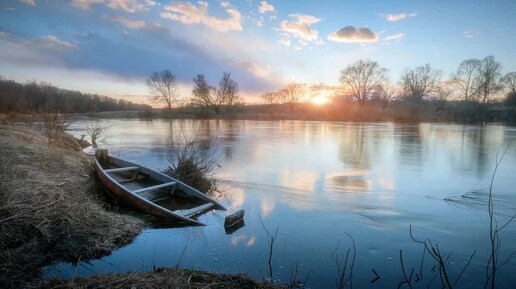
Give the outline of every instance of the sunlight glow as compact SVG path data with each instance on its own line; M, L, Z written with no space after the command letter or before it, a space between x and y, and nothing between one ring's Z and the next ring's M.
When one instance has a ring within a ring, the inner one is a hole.
M316 105L321 105L325 104L329 102L329 99L325 96L323 95L320 95L313 97L311 100L312 103Z

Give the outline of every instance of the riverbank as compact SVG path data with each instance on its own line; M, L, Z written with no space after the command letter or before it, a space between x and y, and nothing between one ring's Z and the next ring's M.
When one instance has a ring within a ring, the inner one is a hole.
M132 241L147 224L142 220L130 214L121 214L107 202L96 182L91 160L77 149L77 145L72 138L66 137L50 140L48 136L26 127L0 125L0 288L36 287L47 288L102 288L113 286L120 288L198 288L208 286L212 288L279 288L271 285L261 284L242 276L222 275L196 271L173 269L160 269L147 273L114 274L69 280L57 280L43 281L39 280L42 266L61 261L76 262L108 255L115 249Z

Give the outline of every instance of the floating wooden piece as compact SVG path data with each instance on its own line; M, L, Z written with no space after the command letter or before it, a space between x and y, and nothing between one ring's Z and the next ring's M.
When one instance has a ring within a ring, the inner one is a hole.
M235 225L239 222L243 220L245 211L242 209L237 212L230 215L229 215L225 218L224 227L227 228L231 227Z

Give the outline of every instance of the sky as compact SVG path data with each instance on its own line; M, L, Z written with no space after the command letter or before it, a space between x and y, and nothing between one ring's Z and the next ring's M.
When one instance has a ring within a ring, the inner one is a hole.
M251 102L260 94L278 89L290 82L338 84L340 70L361 59L371 59L388 69L391 81L396 82L404 70L430 63L433 68L441 70L445 78L455 71L462 60L493 55L502 65L502 73L516 71L516 1L512 0L338 0L332 1L282 0L259 1L251 0L192 1L127 0L1 0L0 5L0 76L22 82L34 80L49 82L59 87L140 101L148 92L144 82L152 72L168 69L177 77L180 93L184 98L191 95L193 77L203 73L210 84L215 86L226 71L239 83L241 94Z

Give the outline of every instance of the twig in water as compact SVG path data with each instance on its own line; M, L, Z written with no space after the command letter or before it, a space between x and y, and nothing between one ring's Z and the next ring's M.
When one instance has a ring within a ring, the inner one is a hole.
M175 266L175 269L178 269L179 267L183 257L187 248L186 244L185 247L183 249L179 259L178 260Z
M373 283L380 279L380 277L378 273L373 269L372 270L373 274L374 272L375 278L370 281L370 283Z
M512 141L510 141L505 148L500 157L499 157L502 146L499 147L497 153L496 152L495 167L490 182L488 198L489 231L490 245L490 254L486 268L486 281L484 287L493 289L495 288L496 274L499 269L510 261L510 260L516 253L516 251L512 252L506 260L498 267L498 261L501 244L499 236L500 231L504 229L507 225L513 221L516 216L515 214L503 225L499 227L494 213L493 190L494 179L501 162L512 143Z
M265 231L268 236L269 248L269 260L268 258L269 274L272 281L273 274L272 265L272 263L273 249L275 240L276 240L279 228L279 226L276 227L275 234L273 235L271 234L264 224L261 218L261 216L259 216L259 219L261 224Z
M400 260L401 268L404 278L398 285L398 289L399 288L404 284L406 284L410 287L408 288L412 288L411 281L414 270L413 268L412 270L409 278L407 278L407 275L404 266L402 250L400 250Z
M345 288L345 283L349 283L351 289L354 287L352 281L354 265L356 258L356 248L355 243L353 238L350 234L346 233L352 241L353 250L353 254L352 259L350 264L349 275L348 279L345 278L348 264L349 256L351 250L348 249L345 256L345 259L342 255L340 259L336 254L336 253L340 244L340 241L337 246L331 255L335 262L337 267L337 271L338 277L336 281L336 287L339 289Z

